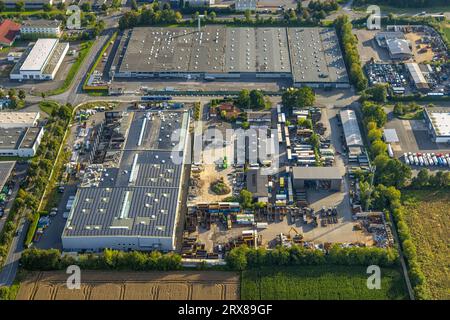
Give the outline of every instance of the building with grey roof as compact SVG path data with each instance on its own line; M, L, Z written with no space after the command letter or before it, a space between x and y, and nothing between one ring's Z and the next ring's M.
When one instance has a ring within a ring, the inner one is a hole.
M348 110L343 110L339 113L343 128L346 145L349 150L349 155L357 155L361 154L364 145L361 133L359 127L357 117L355 111L347 109Z
M41 141L44 134L44 127L26 127L24 128L0 128L0 156L7 156L30 157L34 156L36 153Z
M288 33L293 82L295 86L307 85L312 87L333 86L345 88L349 86L349 80L336 33L334 29L324 28L287 28Z
M305 189L309 185L314 184L314 188L318 186L320 182L326 181L330 183L330 190L340 191L342 187L342 183L344 174L334 167L292 167L293 184L295 189Z
M328 86L349 87L349 81L336 34L334 29L322 28L245 27L237 28L227 28L223 26L204 26L199 33L198 28L183 28L139 27L125 31L121 38L117 52L110 70L111 77L126 78L152 78L221 79L234 78L238 79L265 78L273 79L280 78L291 78L295 86L308 85L316 87Z
M187 139L186 133L189 125L189 116L187 112L137 112L128 114L122 120L123 128L119 130L125 133L125 140L122 149L110 151L118 154L118 160L98 170L99 175L95 179L83 182L78 190L62 236L63 249L67 251L99 251L106 248L121 250L152 250L156 249L166 251L174 250L176 240L175 233L180 214L185 154Z

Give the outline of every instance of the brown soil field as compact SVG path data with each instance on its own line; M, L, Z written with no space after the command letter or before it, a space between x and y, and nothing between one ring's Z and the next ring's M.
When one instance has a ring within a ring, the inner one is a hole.
M70 290L66 286L67 274L62 271L52 271L50 272L33 272L28 274L22 282L16 300L23 300L199 300L203 299L216 300L239 300L240 293L239 277L236 273L208 271L203 272L191 271L167 272L125 272L81 271L81 289Z

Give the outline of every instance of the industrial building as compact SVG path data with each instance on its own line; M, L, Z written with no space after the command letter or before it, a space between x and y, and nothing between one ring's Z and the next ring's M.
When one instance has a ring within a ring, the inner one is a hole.
M425 77L418 64L416 63L407 63L405 64L407 71L408 69L409 76L411 80L414 84L415 88L420 91L425 91L430 89L428 82Z
M349 81L336 34L334 29L322 28L252 28L248 27L236 28L226 28L222 26L205 26L199 32L197 28L171 28L141 27L125 31L110 70L111 77L124 78L175 78L212 80L217 79L252 79L259 78L276 79L283 78L292 79L294 86L309 85L315 87L349 87Z
M298 86L307 85L311 87L329 87L334 86L338 88L349 88L349 80L337 37L335 30L328 28L287 28L287 31L289 40L290 58L292 73L292 77L294 86Z
M437 110L430 110L426 108L424 114L426 124L433 141L436 143L450 143L450 112L441 109Z
M0 128L0 156L10 156L27 157L31 157L35 155L44 134L44 130L43 127L34 127L12 128Z
M32 127L37 125L40 117L40 112L0 112L0 128L6 129L9 128L17 128Z
M260 169L248 169L246 173L246 186L247 190L251 192L254 198L258 201L258 199L265 198L267 199L269 195L268 192L268 176L263 174Z
M349 156L357 156L362 153L362 149L364 145L363 141L359 127L356 114L353 110L346 109L341 111L339 115L341 120L344 133L345 142L348 149Z
M319 188L321 183L327 183L329 186L329 190L340 191L342 187L343 177L344 175L337 169L333 167L292 167L293 185L295 189L304 189L308 187Z
M58 70L62 63L64 58L68 51L69 47L69 43L60 43L58 39L39 39L33 46L29 47L19 60L10 73L10 79L15 80L25 80L29 79L40 80L53 80L55 77Z
M121 250L159 250L166 251L175 250L176 242L176 228L183 202L181 202L185 154L187 140L186 135L189 125L189 114L185 112L137 112L124 114L104 120L113 122L114 131L117 136L108 145L104 162L88 169L74 200L62 236L63 249L67 251L99 251L106 248ZM181 133L175 138L172 133L181 128Z
M375 38L379 46L387 49L389 53L390 58L393 60L407 60L412 58L413 54L411 49L411 45L408 40L406 40L404 33L400 31L388 31L386 32L379 32Z
M62 34L62 25L61 21L56 20L35 19L31 20L25 20L20 27L20 31L21 37L26 39L33 38L48 38L48 37L52 38L56 37L59 38Z

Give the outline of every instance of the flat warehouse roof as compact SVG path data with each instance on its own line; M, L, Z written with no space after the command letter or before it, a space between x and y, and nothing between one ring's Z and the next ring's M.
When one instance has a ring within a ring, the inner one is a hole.
M293 76L295 82L333 82L348 83L348 77L336 34L335 29L323 28L288 28L262 27L254 28L250 27L230 28L223 26L205 26L198 33L197 28L172 28L138 27L129 32L125 32L114 60L116 70L121 74L186 73L228 74L233 73L265 73L269 74Z
M38 112L0 112L0 128L3 127L10 127L15 126L20 127L33 126L38 118L39 120L40 113Z
M435 131L437 136L450 136L450 112L439 112L427 111L428 114L431 120L432 125Z
M38 39L26 58L21 67L19 71L41 71L45 66L56 45L58 44L58 39Z
M333 167L292 167L294 180L298 179L303 180L342 180L343 175L340 171Z
M349 82L345 65L343 60L336 33L334 29L322 28L288 28L287 31L290 44L289 48L294 82Z
M184 145L186 141L186 135L179 135L172 139L171 133L179 129L188 131L189 123L189 114L185 112L133 112L123 117L120 121L123 127L122 131L126 140L121 149L109 150L121 156L113 162L113 166L102 168L98 185L84 184L78 189L74 205L63 232L63 237L104 236L168 237L172 237L176 223L183 170ZM180 163L175 157L180 157Z

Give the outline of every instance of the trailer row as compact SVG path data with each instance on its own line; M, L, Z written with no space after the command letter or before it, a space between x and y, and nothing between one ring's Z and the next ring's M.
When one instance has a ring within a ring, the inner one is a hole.
M448 154L436 153L438 154L432 153L414 153L410 152L408 153L404 153L403 157L404 161L407 165L424 166L441 166L450 167L450 155Z

